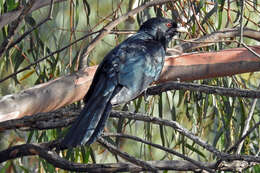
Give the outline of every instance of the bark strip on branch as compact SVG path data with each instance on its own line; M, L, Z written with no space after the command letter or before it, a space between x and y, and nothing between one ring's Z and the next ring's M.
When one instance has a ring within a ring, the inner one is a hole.
M0 100L0 121L4 121L12 119L20 118L27 115L28 116L41 112L48 112L54 110L82 99L88 90L97 66L89 67L82 71L50 81L46 83L35 86L19 93L5 96ZM186 55L175 58L168 58L165 62L164 68L160 78L157 83L181 79L183 81L222 76L234 74L234 70L237 73L253 71L260 71L260 62L257 57L250 52L245 48L237 48L213 53L201 53L194 55ZM260 47L254 47L253 49L260 54ZM229 64L227 69L222 69L221 66L225 66L225 63ZM227 53L224 59L224 52Z

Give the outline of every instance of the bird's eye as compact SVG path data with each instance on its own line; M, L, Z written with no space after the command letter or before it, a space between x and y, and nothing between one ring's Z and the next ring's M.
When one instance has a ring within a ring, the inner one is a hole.
M166 25L168 28L172 27L172 23L166 23Z

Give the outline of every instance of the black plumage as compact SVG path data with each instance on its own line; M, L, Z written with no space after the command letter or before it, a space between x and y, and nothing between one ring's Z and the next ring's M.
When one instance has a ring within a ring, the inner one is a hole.
M177 32L177 24L170 19L160 18L153 18L148 20L141 26L139 31L121 43L107 54L95 73L92 83L84 99L85 105L77 120L74 123L65 137L62 142L63 147L69 148L84 144L89 144L93 143L103 130L112 108L112 105L115 105L127 102L135 98L149 86L153 81L157 80L163 67L167 44Z

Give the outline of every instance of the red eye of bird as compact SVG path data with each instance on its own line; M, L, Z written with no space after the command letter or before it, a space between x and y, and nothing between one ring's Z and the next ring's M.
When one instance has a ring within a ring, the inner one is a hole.
M170 23L166 23L166 25L168 28L172 27L172 24Z

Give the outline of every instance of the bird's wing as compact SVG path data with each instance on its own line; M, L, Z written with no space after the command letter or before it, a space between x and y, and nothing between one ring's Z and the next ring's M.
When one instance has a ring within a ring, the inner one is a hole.
M131 100L138 96L141 92L147 88L153 81L157 79L162 69L165 55L165 51L163 47L160 43L150 39L148 40L139 39L128 42L125 44L121 44L116 54L119 59L119 65L117 68L118 74L118 84L122 85L123 87L119 93L115 95L111 101L112 104L118 104L126 102Z

